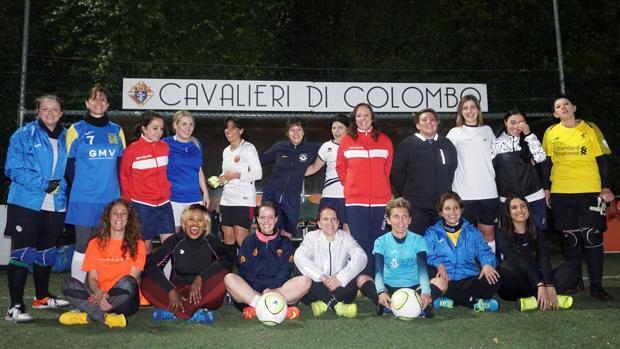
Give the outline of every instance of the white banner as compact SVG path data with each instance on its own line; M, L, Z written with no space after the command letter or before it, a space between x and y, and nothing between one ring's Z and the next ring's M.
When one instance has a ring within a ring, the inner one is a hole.
M480 99L482 111L488 111L488 105L486 84L414 83L368 83L344 82L269 81L231 80L152 79L145 78L123 78L123 109L179 110L224 111L304 112L350 112L356 104L363 102L369 103L376 112L412 112L427 108L432 108L439 112L454 112L459 100L462 96L470 94Z

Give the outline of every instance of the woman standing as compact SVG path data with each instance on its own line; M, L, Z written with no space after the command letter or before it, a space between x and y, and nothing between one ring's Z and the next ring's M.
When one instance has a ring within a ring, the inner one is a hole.
M138 281L145 263L145 246L141 239L140 226L136 212L131 203L121 198L110 203L105 209L95 235L88 244L84 261L83 270L88 273L86 283L71 277L64 281L62 287L64 295L68 298L71 305L82 312L70 311L62 314L59 318L59 322L64 325L83 325L93 321L104 324L110 327L126 327L126 317L135 314L139 308L139 302Z
M223 192L220 202L221 224L224 240L224 248L230 261L236 260L237 249L248 235L254 216L254 210L256 206L256 191L254 183L262 178L262 170L258 154L254 145L245 140L246 134L242 120L234 117L228 117L225 122L224 134L230 145L224 149L222 157L222 172L218 179L223 186Z
M497 188L499 193L500 207L504 206L506 202L506 197L512 194L525 197L532 208L532 215L538 231L542 232L546 230L547 209L545 199L545 194L534 165L539 164L543 166L548 164L545 153L536 135L531 132L524 113L514 109L505 114L504 119L505 130L493 141L491 148L492 159L496 175Z
M303 121L297 117L287 121L286 127L287 141L281 141L277 142L264 152L260 157L261 164L275 162L267 183L264 188L262 201L271 202L275 205L279 217L277 226L281 234L291 238L296 234L299 217L300 197L304 181L304 175L309 165L313 163L317 155L319 144L306 142L304 138L305 133Z
M457 107L456 127L452 128L446 136L453 143L457 151L458 161L452 188L464 200L465 208L463 214L469 221L474 222L493 251L495 250L494 235L494 224L498 217L498 193L495 184L495 173L492 162L493 155L491 151L491 145L495 137L491 128L483 123L482 114L479 101L474 95L466 95L461 98Z
M336 170L336 162L339 145L346 133L349 121L346 115L337 115L331 119L331 130L333 139L324 143L319 149L318 156L313 164L308 167L305 174L307 176L314 174L327 164L324 185L320 202L319 203L319 210L325 207L330 206L336 209L339 218L344 230L350 233L346 216L345 202L344 197L344 189L338 177Z
M67 132L66 140L68 157L66 175L71 187L66 219L66 223L75 225L76 245L71 268L71 275L81 281L85 280L86 275L82 270L84 255L89 240L93 234L103 211L107 204L121 196L118 178L119 165L125 146L125 138L121 127L109 121L106 112L109 106L108 99L108 92L102 87L96 86L90 89L85 105L88 111L82 120L72 125Z
M67 184L64 177L66 162L66 150L64 140L66 131L59 121L63 113L62 101L57 96L45 95L36 99L37 119L20 128L11 136L5 166L5 174L11 181L8 197L7 220L5 235L12 236L12 248L7 271L10 304L5 319L14 322L26 322L34 319L27 313L23 296L28 274L28 268L32 265L35 288L35 297L32 307L41 309L67 306L68 302L57 298L49 292L49 282L51 269L55 262L57 237L63 232L67 197Z
M374 276L374 259L372 252L375 240L386 231L385 212L385 207L391 198L390 175L393 153L393 146L389 137L377 129L376 120L372 107L366 103L361 103L356 106L351 114L349 128L338 149L336 168L340 180L344 187L345 200L347 217L350 218L349 227L354 237L367 254L367 265L362 273L370 277Z
M181 226L180 218L184 208L193 203L200 203L209 206L209 195L202 167L203 162L202 149L202 145L196 138L192 136L194 129L195 121L191 113L187 111L182 110L176 112L173 117L173 127L175 132L174 136L164 138L163 141L169 145L170 152L168 157L167 176L171 185L171 192L170 199L173 210L176 232L180 232Z
M552 270L547 248L547 243L544 234L534 225L528 202L522 197L512 195L507 197L505 208L502 217L501 227L496 231L497 255L501 261L498 271L503 281L498 293L503 299L513 301L518 300L520 311L536 309L545 310L554 310L560 308L571 308L573 301L572 297L559 295L574 287L578 280L578 273L579 267L575 261L566 262Z
M160 140L164 130L164 121L163 117L152 112L144 112L141 123L136 127L136 133L140 137L128 146L121 162L121 167L119 176L123 198L131 202L137 211L142 229L142 236L145 242L147 255L152 252L152 239L159 236L161 243L175 232L173 211L170 202L170 183L167 177L167 169L169 150L168 144Z
M412 204L411 220L409 230L422 236L428 227L436 222L438 218L436 208L436 202L442 194L451 190L455 172L458 162L456 150L451 141L444 137L437 134L439 119L435 110L429 108L413 114L414 122L418 132L405 138L396 149L393 167L391 173L391 181L399 194Z
M223 246L218 237L210 233L210 216L206 208L200 204L191 204L184 209L181 218L183 231L169 238L155 251L145 267L146 277L142 280L141 289L145 297L151 303L157 307L153 313L153 320L175 319L179 318L196 322L211 323L215 320L212 310L219 308L223 302L226 291L223 280L226 274L230 271L231 263L224 254ZM169 260L172 261L172 272L170 280L164 275L163 268Z
M547 128L543 140L543 147L552 164L550 176L544 176L543 184L549 205L552 209L554 228L562 231L562 238L565 259L577 261L580 266L584 255L589 273L591 295L602 301L609 301L613 299L602 286L603 262L604 258L603 241L603 233L606 229L605 204L613 200L614 196L610 189L609 174L609 157L611 151L603 135L596 125L576 118L575 113L577 108L568 96L563 95L556 98L553 103L554 115L560 122ZM583 279L575 290L583 290Z

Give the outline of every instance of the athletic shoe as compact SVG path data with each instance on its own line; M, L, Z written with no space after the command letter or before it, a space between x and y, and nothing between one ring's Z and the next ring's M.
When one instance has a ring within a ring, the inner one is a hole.
M429 318L429 319L433 317L434 315L432 311L432 307L426 307L425 309L421 310L420 314L417 316L420 318Z
M254 318L256 318L256 310L254 307L248 306L243 309L243 315L245 320L250 320Z
M528 297L519 298L517 303L518 309L519 311L523 312L531 310L535 310L538 309L538 303L536 297L532 296ZM559 301L559 296L558 299Z
M447 297L440 297L436 299L435 299L433 303L433 307L436 309L444 308L449 309L453 308L453 300Z
M152 320L156 321L169 320L177 320L177 317L172 312L159 308L155 308L153 311L152 316Z
M382 316L388 314L392 314L392 311L389 309L380 304L377 304L376 309L376 315L378 316Z
M84 325L89 323L87 313L83 312L77 312L69 311L60 315L59 319L58 319L61 324L66 325Z
M288 306L287 313L285 320L291 320L298 319L300 316L300 311L298 307L294 306Z
M118 327L126 327L127 324L125 316L122 314L106 313L105 315L105 319L104 324L108 326L109 328Z
M477 303L473 305L473 309L477 312L497 312L499 309L499 304L496 299L491 298L489 299L479 299Z
M194 323L213 324L215 321L215 316L214 312L203 308L202 308L198 310L197 310L189 320L187 320L187 323Z
M68 301L54 297L55 296L49 296L42 299L37 299L36 296L33 300L32 307L36 309L57 309L63 307L69 306L70 304Z
M334 309L337 315L349 318L355 318L357 314L357 306L355 303L347 304L343 303L345 302L338 302L334 307Z
M572 307L573 303L573 296L559 295L557 296L558 302L558 307L562 309L568 309Z
M327 304L322 301L316 301L311 303L311 308L314 316L317 317L321 315L326 312L328 308Z
M601 301L613 301L613 297L606 292L603 288L602 286L590 286L591 296Z
M25 310L25 306L22 304L18 304L8 309L7 314L6 312L5 320L15 322L15 323L28 322L33 320L33 317L26 312Z

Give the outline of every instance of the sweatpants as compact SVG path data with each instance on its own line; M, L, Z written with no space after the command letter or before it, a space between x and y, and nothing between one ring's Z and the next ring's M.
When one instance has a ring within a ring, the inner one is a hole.
M369 276L374 277L374 256L372 252L375 240L387 232L387 226L385 218L385 206L346 206L346 210L349 223L349 228L353 237L364 250L367 256L367 264L365 268L361 273Z
M300 199L299 194L291 195L284 194L280 197L276 197L276 195L270 192L264 192L262 200L264 202L270 202L274 204L277 210L278 220L276 224L276 228L285 230L286 231L294 236L297 234L297 227L299 219Z
M204 308L211 310L217 309L222 305L226 293L226 289L224 283L224 276L230 272L227 270L222 270L203 281L201 289L201 298L199 302L195 304L189 303L190 284L182 285L175 285L176 289L184 300L182 298L182 304L184 312L180 311L174 314L177 318L186 319L190 319L197 310ZM168 291L165 290L151 278L146 276L142 278L141 289L142 293L147 300L156 307L164 309L168 309L169 301Z

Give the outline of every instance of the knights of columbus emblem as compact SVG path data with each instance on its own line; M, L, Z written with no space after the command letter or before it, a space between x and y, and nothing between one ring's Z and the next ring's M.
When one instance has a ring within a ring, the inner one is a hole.
M147 103L153 96L153 92L150 86L148 86L144 81L140 81L131 87L128 93L130 98L139 106L141 107Z

